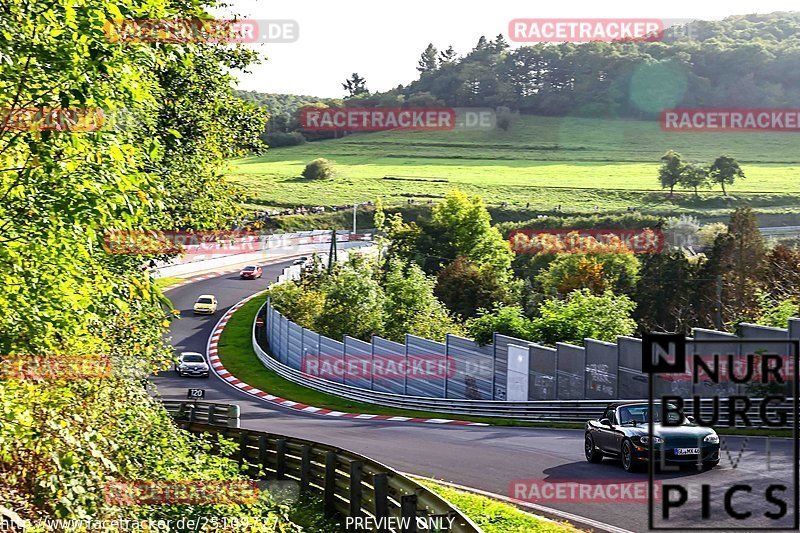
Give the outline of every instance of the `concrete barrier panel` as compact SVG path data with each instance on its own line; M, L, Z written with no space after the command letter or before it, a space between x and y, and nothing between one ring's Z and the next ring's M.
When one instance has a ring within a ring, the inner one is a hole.
M534 344L529 347L530 362L529 391L529 400L553 400L557 399L557 365L558 351L554 348Z
M573 345L565 343L557 343L556 347L558 354L557 362L558 366L557 371L557 395L559 400L584 399L585 387L586 354L583 347Z
M620 399L643 399L648 397L648 376L642 372L642 343L641 339L631 337L621 336L617 338L619 358L619 373L618 390Z
M390 341L374 335L372 339L373 356L373 360L376 367L381 368L404 368L406 362L405 345ZM404 394L405 382L404 375L384 373L382 378L377 376L373 380L373 390L398 394Z
M590 339L584 339L584 345L586 356L585 399L617 399L618 364L619 360L617 344Z
M480 346L475 341L449 334L446 341L447 358L451 365L455 365L455 375L447 379L446 388L446 397L451 398L481 400L491 400L493 395L493 385L494 361L492 345Z

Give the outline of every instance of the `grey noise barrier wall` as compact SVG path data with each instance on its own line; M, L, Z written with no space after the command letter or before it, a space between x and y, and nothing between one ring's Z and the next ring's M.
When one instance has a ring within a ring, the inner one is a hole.
M640 400L648 397L648 378L642 371L642 339L620 336L614 343L585 338L583 347L559 342L555 348L495 333L492 344L482 346L472 340L449 334L443 343L409 335L400 343L374 336L369 342L346 336L341 341L328 338L287 320L267 301L258 313L265 318L265 326L260 332L253 328L253 346L263 364L285 378L314 389L351 399L387 406L455 414L526 419L581 420L600 414L607 403L614 400ZM745 323L740 325L741 336L696 327L687 348L699 351L701 345L691 343L693 339L714 341L713 346L718 353L737 353L756 347L729 341L744 339L773 339L777 341L800 337L800 318L791 318L787 328L772 328ZM367 362L370 368L402 363L412 369L416 361L433 356L448 363L447 372L440 376L421 378L413 373L394 378L366 373L320 376L314 361ZM517 355L527 350L527 396L524 401L516 397L520 391L519 374L509 368L508 357L510 348ZM669 381L655 376L655 393L689 395L699 391L689 383ZM508 374L515 378L515 401L507 400ZM742 385L731 384L728 393L743 393ZM775 350L781 351L780 343L775 343Z

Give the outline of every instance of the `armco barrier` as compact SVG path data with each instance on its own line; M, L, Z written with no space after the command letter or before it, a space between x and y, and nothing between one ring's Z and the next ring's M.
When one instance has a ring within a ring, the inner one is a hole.
M609 403L618 400L606 399L588 400L584 399L570 400L513 401L420 397L361 388L316 377L286 365L272 357L258 342L255 323L252 330L252 346L259 360L268 368L283 378L298 384L318 391L361 402L370 403L381 406L446 414L490 418L507 418L528 421L540 421L582 423L590 419L598 419ZM719 401L720 422L724 425L728 422L728 400L722 397ZM762 399L752 398L748 415L754 420L759 420L759 406ZM714 406L711 399L701 401L700 413L708 420ZM647 382L645 378L645 395L628 400L645 402ZM687 414L693 407L692 399L685 399ZM791 413L787 411L788 429L793 421ZM259 311L260 315L269 303L265 303ZM542 377L538 372L533 378L537 380ZM556 350L546 349L547 353L552 354ZM736 426L744 426L738 420Z
M238 405L214 403L212 402L199 402L176 400L162 400L162 403L167 411L177 422L202 423L212 425L219 425L234 428L238 428L240 423L240 410Z
M263 432L187 422L178 422L179 427L198 433L216 433L239 443L239 451L235 457L247 470L250 476L297 483L300 492L322 495L326 515L335 516L376 518L385 524L404 523L408 526L401 529L389 527L383 530L395 533L417 532L417 518L444 525L443 532L460 533L481 533L481 529L450 503L422 485L380 463L356 453L312 441ZM448 528L448 519L452 519L452 527Z

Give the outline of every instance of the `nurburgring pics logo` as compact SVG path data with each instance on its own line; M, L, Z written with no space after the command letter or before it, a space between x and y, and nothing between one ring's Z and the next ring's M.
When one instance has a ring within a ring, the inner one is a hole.
M185 480L181 481L139 480L132 481L110 481L104 487L103 494L106 502L113 505L184 504L192 505L209 504L253 504L259 501L260 490L257 483L251 480Z
M800 131L800 109L795 108L779 109L753 108L701 109L688 109L675 108L662 110L660 117L661 127L663 131L697 132L796 132Z
M745 531L798 529L800 522L798 503L800 444L798 440L798 356L800 341L795 339L740 338L711 333L706 337L688 339L681 334L647 333L642 338L642 369L649 377L649 399L643 415L652 445L647 451L650 488L648 516L650 530L710 530ZM724 457L731 463L730 475L688 484L680 475L662 482L657 492L653 487L656 471L676 471L682 466L703 471L717 466ZM756 428L769 431L792 430L792 440L768 433L765 438L753 443L747 437L721 436L712 430L719 428ZM739 454L735 461L730 453L738 448Z
M193 43L238 44L271 43L289 43L297 41L299 37L299 24L295 20L215 19L117 19L106 21L104 28L105 35L110 42L139 43L171 43L176 44Z
M519 254L560 253L593 253L616 252L651 253L660 253L664 247L664 236L661 230L642 229L638 230L614 229L573 229L565 228L540 230L529 229L513 230L509 236L509 242L512 250Z
M511 41L528 43L543 42L584 42L601 41L605 42L620 41L658 41L662 39L664 34L664 22L660 19L616 19L526 18L519 18L509 21L508 32Z

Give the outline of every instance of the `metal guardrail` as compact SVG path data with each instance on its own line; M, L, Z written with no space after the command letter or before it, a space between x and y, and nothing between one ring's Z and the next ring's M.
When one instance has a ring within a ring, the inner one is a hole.
M522 401L476 400L408 396L360 388L315 377L281 363L272 357L257 341L255 320L252 330L252 344L257 357L266 367L285 379L308 388L352 400L374 404L379 406L446 414L490 418L502 418L536 422L537 421L579 423L599 418L606 406L617 401L647 401L647 399L635 400L572 400ZM728 425L728 400L724 398L719 400L720 425ZM752 405L748 411L751 420L759 420L760 398L751 398ZM701 402L700 412L707 420L713 409L712 399ZM787 408L787 424L784 428L792 427L793 418ZM687 413L693 408L691 399L685 399ZM736 427L745 427L738 419ZM257 315L261 317L263 306Z
M178 426L196 433L215 433L238 442L239 450L234 458L246 468L250 476L279 480L292 480L299 484L300 492L322 494L326 516L374 517L385 527L376 531L398 533L414 533L418 531L416 518L433 519L439 518L446 528L452 518L452 528L441 530L456 533L481 533L482 529L450 503L422 485L378 462L347 450L307 440L264 432L183 421L178 421ZM390 526L403 524L399 530ZM392 521L379 519L393 517Z
M167 411L177 422L202 423L210 425L216 425L234 428L240 427L240 409L238 405L216 403L212 402L200 402L177 400L162 400L162 403Z

